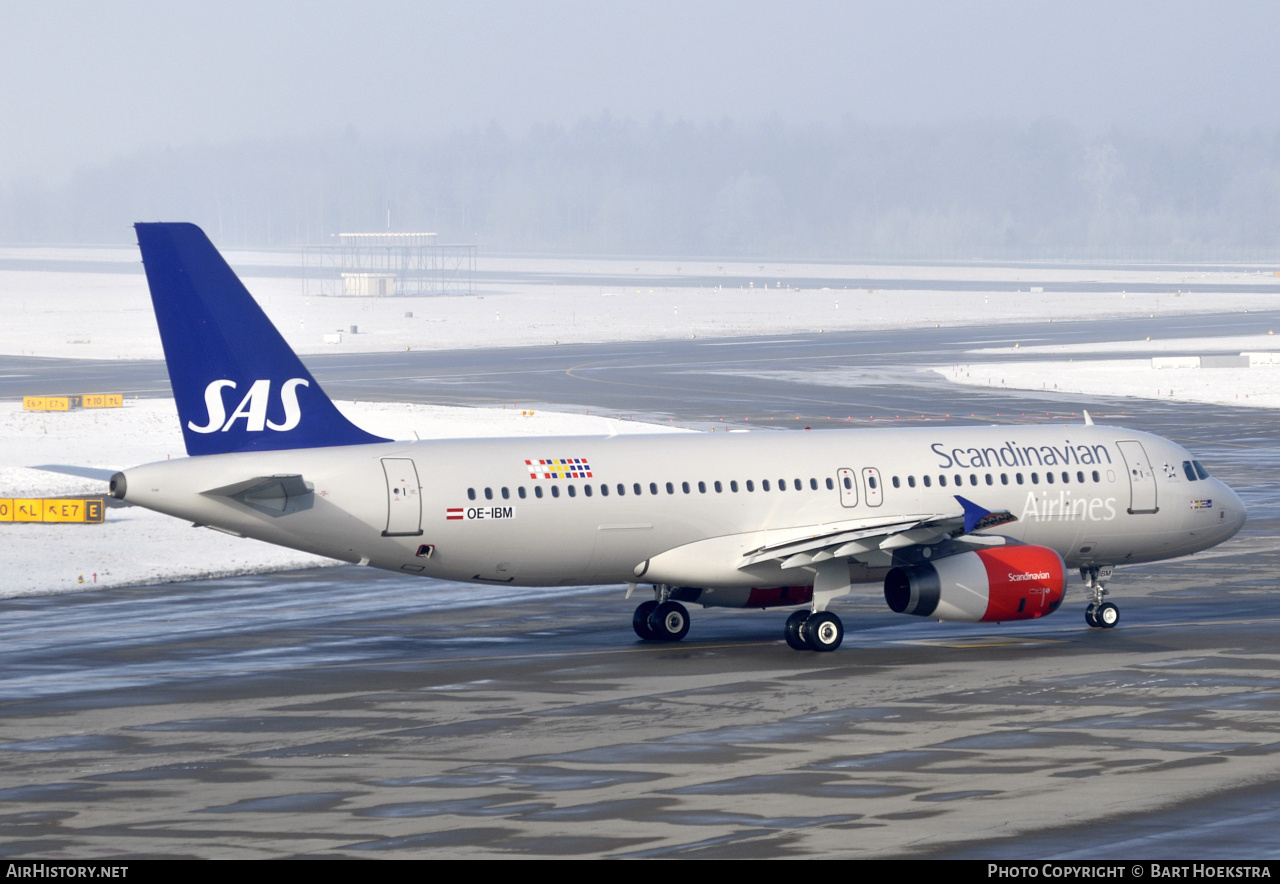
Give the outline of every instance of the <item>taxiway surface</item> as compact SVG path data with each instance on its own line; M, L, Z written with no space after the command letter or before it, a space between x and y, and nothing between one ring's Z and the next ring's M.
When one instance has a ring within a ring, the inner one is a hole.
M936 329L727 341L698 341L307 359L318 379L334 396L461 403L532 402L709 427L728 415L775 427L1023 420L1071 422L1075 412L1182 440L1247 501L1250 523L1229 544L1189 559L1120 570L1111 587L1124 615L1116 630L1088 630L1077 580L1062 611L1040 622L1004 626L936 624L890 614L875 586L837 606L848 628L844 647L830 656L790 651L780 638L785 612L694 611L690 636L676 647L637 642L620 588L568 593L475 590L350 567L3 601L0 652L0 851L9 856L479 856L508 855L693 856L1271 857L1278 850L1260 835L1280 821L1280 804L1266 797L1280 781L1280 650L1279 427L1272 411L955 387L920 368L997 341L1132 340L1139 327L1055 323L1020 329ZM165 393L145 364L75 364L40 360L53 378L83 372L110 381L136 377L138 393ZM1254 333L1276 316L1174 318L1202 335ZM866 382L844 390L812 382L812 371L835 364L866 370ZM27 371L5 357L0 374Z

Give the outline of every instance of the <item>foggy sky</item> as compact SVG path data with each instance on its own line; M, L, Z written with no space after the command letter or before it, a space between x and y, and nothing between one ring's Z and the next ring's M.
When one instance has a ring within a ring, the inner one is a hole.
M354 126L364 139L399 141L432 138L494 122L516 133L548 121L563 125L607 111L616 118L760 121L775 115L793 125L848 117L868 126L931 125L961 121L1056 122L1088 132L1115 127L1173 138L1179 131L1274 129L1280 122L1280 4L1259 2L877 3L650 2L462 3L386 2L59 3L6 1L0 31L0 184L67 182L76 170L146 150L318 135Z

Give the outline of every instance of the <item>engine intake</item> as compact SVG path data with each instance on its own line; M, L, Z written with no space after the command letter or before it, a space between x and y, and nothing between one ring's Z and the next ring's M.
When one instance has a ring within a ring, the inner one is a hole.
M1039 618L1056 610L1064 599L1066 580L1065 563L1054 550L1042 546L1025 545L991 548L958 554L920 565L894 568L886 575L884 593L889 607L895 612L952 621L971 622L1009 621Z

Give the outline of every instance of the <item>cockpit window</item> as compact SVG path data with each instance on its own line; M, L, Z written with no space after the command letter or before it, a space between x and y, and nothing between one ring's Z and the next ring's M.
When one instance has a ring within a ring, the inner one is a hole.
M1207 479L1210 475L1203 465L1197 460L1192 462L1196 472L1200 479Z
M1182 464L1183 471L1189 481L1197 481L1198 478L1193 468L1191 461L1184 461Z

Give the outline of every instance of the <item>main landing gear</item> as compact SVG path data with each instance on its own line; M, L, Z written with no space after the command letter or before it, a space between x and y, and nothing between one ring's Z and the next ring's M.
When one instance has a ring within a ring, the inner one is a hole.
M1080 567L1081 577L1091 595L1092 599L1085 612L1085 620L1090 627L1111 629L1118 623L1120 616L1119 608L1115 604L1102 601L1108 593L1104 586L1112 574L1112 567Z
M641 639L671 642L680 641L689 632L690 620L687 609L679 603L665 598L665 591L659 591L664 598L647 601L639 605L633 615L633 629Z
M787 643L792 649L824 652L833 651L840 647L843 639L844 629L842 622L838 616L830 612L812 612L802 609L792 613L786 622L785 635Z

